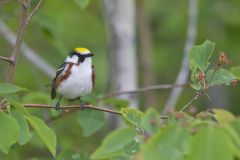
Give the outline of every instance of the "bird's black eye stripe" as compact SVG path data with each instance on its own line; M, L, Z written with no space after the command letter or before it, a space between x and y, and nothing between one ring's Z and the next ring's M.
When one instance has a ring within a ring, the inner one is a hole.
M91 53L86 54L82 55L81 54L77 56L85 58L90 57L91 57L95 54Z
M78 58L78 62L82 62L86 59L84 58L91 57L95 54L91 53L87 53L89 54L85 54L83 55L79 54L77 55L79 59Z
M69 55L71 57L75 55L79 57L80 58L84 58L82 59L89 57L91 57L95 54L91 53L85 54L80 54L74 51L71 51Z

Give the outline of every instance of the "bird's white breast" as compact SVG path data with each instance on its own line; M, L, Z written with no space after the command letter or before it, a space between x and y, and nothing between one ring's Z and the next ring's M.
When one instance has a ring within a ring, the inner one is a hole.
M71 99L76 99L76 98L84 96L88 94L92 91L93 82L92 81L92 63L90 58L88 59L87 57L84 62L77 65L74 64L72 67L70 75L66 80L62 81L62 82L57 89L57 92L62 95L66 98Z

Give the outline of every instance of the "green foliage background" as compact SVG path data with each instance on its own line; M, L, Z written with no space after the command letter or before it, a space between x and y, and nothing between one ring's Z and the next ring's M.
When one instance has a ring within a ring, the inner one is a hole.
M189 128L181 129L182 121L189 121L190 116L186 115L182 120L176 122L174 114L169 124L163 131L149 124L152 117L158 118L159 114L163 108L170 91L162 91L156 92L159 102L154 106L156 111L150 110L144 115L140 112L122 109L123 117L129 127L112 132L108 135L110 131L110 124L104 118L103 113L95 112L76 112L52 121L48 125L53 131L49 129L41 119L55 118L59 113L53 110L31 109L25 111L19 102L11 101L11 105L19 111L11 111L10 115L0 112L0 119L6 123L0 124L0 128L5 128L8 132L0 133L0 141L2 145L5 140L14 144L10 149L1 146L0 159L51 159L55 152L56 140L52 132L57 135L57 145L58 159L87 159L91 156L97 159L99 155L104 156L102 152L106 152L106 157L99 157L108 159L108 155L115 156L124 155L130 158L131 154L124 147L131 148L134 154L140 144L132 139L142 140L141 134L142 129L150 135L156 134L140 149L145 156L153 156L158 141L171 150L182 148L180 153L173 154L164 152L164 156L172 155L174 160L189 154L190 159L203 159L199 153L207 152L209 159L230 159L234 156L239 157L239 148L235 148L231 145L236 142L239 147L239 119L235 118L230 121L225 122L226 117L231 119L232 116L218 116L218 122L223 117L223 124L215 124L215 121L196 118L192 125L196 125L200 128L198 134L194 138L189 135ZM83 46L89 48L95 53L94 62L97 72L97 84L94 92L89 99L93 99L100 95L107 93L107 77L108 73L107 58L107 34L100 1L92 0L88 5L80 0L52 0L45 2L31 22L26 34L25 42L51 64L57 68L71 49L77 46ZM188 1L162 0L149 0L145 5L150 22L153 39L153 55L154 71L158 84L173 83L176 77L181 61L186 35ZM200 44L208 38L216 43L215 50L211 60L214 64L220 51L225 51L232 62L232 66L239 65L240 56L239 52L240 22L239 16L240 0L199 0L199 14L196 44ZM41 103L54 104L55 102L50 100L49 88L45 87L51 80L31 65L22 55L18 62L14 82L23 88L12 86L6 90L12 93L23 91L18 94L24 103ZM0 4L0 18L5 21L16 34L18 26L21 8L14 0L4 4ZM226 108L236 115L240 115L239 102L239 86L235 87L224 87L225 95L229 100ZM195 92L193 89L185 89L177 105L178 110L187 103ZM208 97L203 97L194 104L200 111L210 107L219 107L209 103ZM12 48L0 35L0 49L1 55L8 56ZM221 152L214 150L206 152L206 138L213 139L211 146L222 146ZM0 82L4 82L7 64L0 62ZM97 117L87 124L80 123L88 116ZM193 149L186 148L186 142L192 143ZM17 122L22 120L23 127L18 128ZM176 144L169 143L174 138L178 139ZM87 128L92 124L99 127L100 131L94 127ZM29 122L31 132L25 126ZM7 134L9 140L1 136ZM24 136L16 137L18 132ZM214 157L216 151L220 157ZM143 75L139 74L140 83ZM235 138L232 143L229 137ZM211 120L211 114L206 116ZM113 142L119 145L111 146ZM2 91L0 85L0 94L3 95ZM139 133L134 132L136 127ZM228 130L231 136L226 135ZM83 10L81 5L86 5ZM47 146L48 140L52 141ZM139 96L140 100L144 94ZM25 131L20 129L25 127ZM136 155L141 158L141 154ZM26 91L26 88L32 92Z

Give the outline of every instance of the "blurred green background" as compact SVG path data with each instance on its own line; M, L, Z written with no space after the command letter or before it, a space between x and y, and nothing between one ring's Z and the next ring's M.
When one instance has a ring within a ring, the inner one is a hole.
M96 68L97 78L97 83L94 92L91 97L107 94L108 84L108 69L107 52L108 44L106 27L102 11L103 8L101 2L97 0L91 0L87 8L83 9L73 0L50 0L45 2L38 12L33 18L27 30L24 41L43 58L50 64L56 68L63 62L69 51L76 47L86 47L96 54L93 60ZM156 84L174 83L180 67L185 43L188 17L188 0L179 1L175 0L147 0L144 6L149 22L152 39L152 63L154 67L155 81ZM239 47L240 37L240 0L199 0L198 7L197 38L195 44L200 44L207 39L216 43L215 53L211 62L217 63L218 52L224 51L233 62L227 67L239 65L240 61L240 51ZM109 128L108 125L98 133L88 138L82 138L81 128L73 130L77 125L75 121L76 112L55 121L49 124L57 133L59 143L66 154L79 153L83 156L91 153L100 142L98 139L106 134ZM51 79L29 63L23 56L20 55L14 79L14 83L27 88L35 93L23 93L23 99L25 102L46 103L55 103L49 99L50 89L44 85L51 83ZM214 107L223 107L231 111L236 115L240 115L239 98L239 86L236 87L229 86L225 87L217 87L217 89L210 91L210 95L213 95L210 101L205 95L193 104L199 110ZM19 19L22 10L17 2L12 0L0 3L0 17L16 34L18 29ZM39 149L34 153L32 147L38 148L41 143L34 138L31 143L28 143L25 147L13 146L20 151L9 155L13 156L32 157L37 156L48 157L48 151ZM160 112L163 108L171 90L160 90L152 92L157 96L158 102L154 105ZM185 88L176 106L178 108L184 106L193 96L195 92L193 89ZM0 55L7 56L11 53L12 47L0 33ZM4 82L6 74L7 63L0 61L0 82ZM137 27L136 45L138 62L140 63L139 44L139 33ZM144 76L138 69L139 81L139 87L143 87L141 81ZM33 109L34 113L40 116L44 115L45 111ZM144 103L142 99L146 93L141 93L139 96L140 102L139 106L141 107ZM136 0L136 4L141 3Z

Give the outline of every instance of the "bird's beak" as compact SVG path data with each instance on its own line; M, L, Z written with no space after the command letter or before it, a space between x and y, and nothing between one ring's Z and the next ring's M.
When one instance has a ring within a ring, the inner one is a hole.
M91 57L95 55L96 54L91 52L90 55Z

